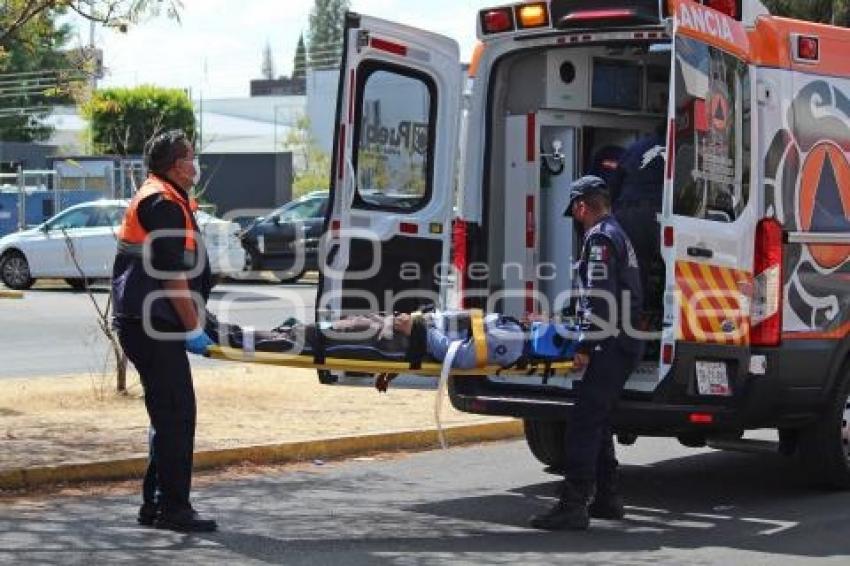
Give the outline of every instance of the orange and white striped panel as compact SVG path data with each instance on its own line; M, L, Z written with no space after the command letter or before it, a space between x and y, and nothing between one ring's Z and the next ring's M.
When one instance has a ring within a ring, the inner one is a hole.
M682 341L713 344L740 345L750 344L750 305L753 289L753 275L749 272L701 263L680 261L676 263L676 285L681 313L677 339Z

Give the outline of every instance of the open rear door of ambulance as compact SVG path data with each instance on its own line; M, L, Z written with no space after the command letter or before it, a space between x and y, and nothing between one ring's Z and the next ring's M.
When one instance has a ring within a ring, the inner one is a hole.
M458 43L450 38L370 17L349 13L346 20L344 54L340 78L332 174L331 203L320 255L320 278L316 320L336 319L345 313L407 312L442 303L440 281L448 275L444 267L448 265L462 82Z
M748 370L750 330L750 299L752 295L756 196L751 188L752 161L751 138L753 88L748 61L749 46L746 32L738 21L693 1L671 1L669 5L675 21L666 175L662 221L662 252L666 265L665 314L662 335L660 379L673 372L676 382L697 399L707 396L731 397Z

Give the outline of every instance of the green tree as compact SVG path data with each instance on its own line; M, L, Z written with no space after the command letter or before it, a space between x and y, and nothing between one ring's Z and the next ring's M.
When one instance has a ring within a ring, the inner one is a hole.
M271 47L267 40L267 42L263 50L262 78L268 80L273 80L275 77L275 66Z
M293 167L294 171L293 188L293 197L297 197L315 190L328 189L330 180L331 160L329 155L318 146L310 131L310 122L308 117L302 115L297 119L295 124L290 130L284 142L284 148L293 153Z
M308 48L310 65L314 68L338 67L342 46L345 13L350 7L349 0L316 0L309 16Z
M764 4L774 15L824 23L830 23L843 26L850 24L850 2L846 0L764 0Z
M158 132L175 128L183 129L190 137L194 137L195 121L193 106L185 91L178 89L170 89L147 85L133 88L113 88L97 91L93 96L82 108L82 114L88 121L96 151L108 154L126 155L141 154L147 141Z
M5 45L0 44L0 140L29 142L45 140L51 136L52 128L42 122L52 105L70 102L74 84L83 76L69 68L69 62L62 48L66 43L70 34L70 26L57 24L56 19L60 14L56 12L42 12L18 28L17 41L8 40Z
M294 59L293 67L292 80L305 81L306 77L307 59L305 42L303 32L299 37Z
M163 13L178 19L182 0L3 0L0 4L0 139L11 141L42 141L50 136L52 128L43 122L51 106L61 103L67 103L86 94L85 86L95 70L95 62L92 52L84 50L64 51L71 32L66 20L62 23L64 17L73 13L93 22L123 29L148 17Z

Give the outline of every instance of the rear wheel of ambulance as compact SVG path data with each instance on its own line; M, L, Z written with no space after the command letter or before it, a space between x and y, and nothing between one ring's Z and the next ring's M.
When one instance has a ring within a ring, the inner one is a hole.
M524 430L527 443L533 455L542 463L548 467L547 471L554 473L561 473L564 467L565 455L565 441L566 423L562 421L548 421L529 419L524 419Z
M798 455L812 482L818 485L833 489L850 489L850 363L844 367L836 393L816 423L800 431L798 442Z

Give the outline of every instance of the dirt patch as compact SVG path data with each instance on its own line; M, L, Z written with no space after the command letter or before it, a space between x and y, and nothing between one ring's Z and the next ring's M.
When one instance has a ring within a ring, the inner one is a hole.
M221 369L194 371L198 409L196 450L204 450L305 440L435 426L433 414L435 391L429 389L396 387L385 394L378 394L366 379L357 385L320 386L313 371L254 365L234 365ZM147 450L148 420L138 379L134 374L130 380L130 393L126 396L114 395L101 377L81 376L46 378L4 379L0 391L0 469L55 465L144 456ZM472 424L495 420L457 412L444 399L443 420L445 425Z

